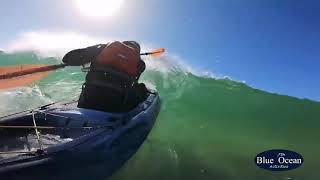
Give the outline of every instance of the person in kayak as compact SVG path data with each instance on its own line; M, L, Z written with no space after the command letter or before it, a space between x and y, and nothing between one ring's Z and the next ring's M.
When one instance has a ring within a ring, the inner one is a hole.
M68 65L75 66L84 66L89 63L91 63L88 69L85 82L83 85L81 94L78 103L78 107L110 112L126 112L131 110L141 102L145 100L147 96L147 89L143 83L138 83L139 78L145 69L145 64L140 55L140 45L134 41L126 41L122 42L117 41L106 44L100 44L81 49L72 50L63 57L63 62Z

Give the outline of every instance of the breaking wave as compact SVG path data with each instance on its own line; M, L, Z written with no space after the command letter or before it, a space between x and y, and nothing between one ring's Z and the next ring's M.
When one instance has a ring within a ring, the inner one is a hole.
M156 124L150 136L138 153L120 170L110 179L204 179L260 179L319 179L317 172L320 157L315 155L320 151L319 138L320 103L270 93L252 88L243 83L225 79L217 79L207 76L196 75L170 57L162 57L162 59L154 61L150 59L145 60L148 68L142 77L142 81L159 92L163 102L161 111ZM32 108L53 102L64 101L70 101L78 98L84 78L84 74L78 67L69 67L52 73L46 78L31 86L0 92L0 114L4 115ZM289 149L301 153L304 157L306 164L298 170L281 173L268 173L257 168L254 163L254 158L258 153L270 149ZM56 58L41 58L31 52L27 53L0 53L0 65L48 63L46 64L56 64L61 61Z

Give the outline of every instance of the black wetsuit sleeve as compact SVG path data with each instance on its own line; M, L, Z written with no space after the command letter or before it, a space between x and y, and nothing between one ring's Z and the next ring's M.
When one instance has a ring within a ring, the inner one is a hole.
M80 66L91 62L95 60L97 56L107 45L108 44L99 44L97 45L96 45L81 49L76 49L69 52L63 57L62 61L66 64L72 66Z

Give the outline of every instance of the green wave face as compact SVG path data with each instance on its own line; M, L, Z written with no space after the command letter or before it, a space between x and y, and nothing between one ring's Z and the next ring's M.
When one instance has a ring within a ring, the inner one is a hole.
M177 69L165 72L154 70L147 70L142 77L142 81L158 90L162 100L162 109L153 130L141 149L126 165L111 178L115 180L126 179L204 179L235 180L248 179L269 180L319 179L320 175L316 172L320 164L320 146L319 141L320 135L319 131L320 123L320 103L274 94L251 88L245 84L226 79L217 79L196 76ZM0 100L3 104L0 109L1 115L32 108L51 102L72 100L77 98L81 90L81 85L84 79L84 75L79 68L69 67L53 73L47 78L29 87L0 92ZM271 172L258 168L253 161L258 153L272 149L287 149L295 151L303 155L305 163L298 169L286 172ZM53 64L59 63L55 58L39 58L31 53L18 54L0 54L0 65L42 63Z

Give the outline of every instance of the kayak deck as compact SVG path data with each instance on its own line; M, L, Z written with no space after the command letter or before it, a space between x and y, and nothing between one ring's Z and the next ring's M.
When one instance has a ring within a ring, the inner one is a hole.
M78 119L73 119L69 117L57 115L41 111L32 111L31 115L27 115L23 117L14 119L9 122L3 123L0 127L0 164L10 159L12 162L14 157L19 156L20 158L24 155L25 156L35 155L46 152L43 151L53 146L61 145L72 141L76 139L89 133L90 132L99 128L107 128L106 124L94 127L90 127L86 125L86 121L82 121ZM71 126L70 124L75 124Z
M77 108L77 102L73 102L64 104L59 103L49 105L30 111L15 114L0 118L0 174L4 172L20 169L44 163L48 161L53 161L61 154L69 156L79 153L81 157L85 154L97 149L101 149L100 153L96 152L96 154L103 154L104 158L107 159L115 155L121 155L118 159L119 163L112 163L118 166L132 156L144 140L151 129L159 111L160 107L160 99L156 93L150 93L148 98L131 111L126 113L110 113L87 109ZM135 134L131 137L128 134ZM127 138L134 138L128 141ZM110 163L113 162L109 159Z

